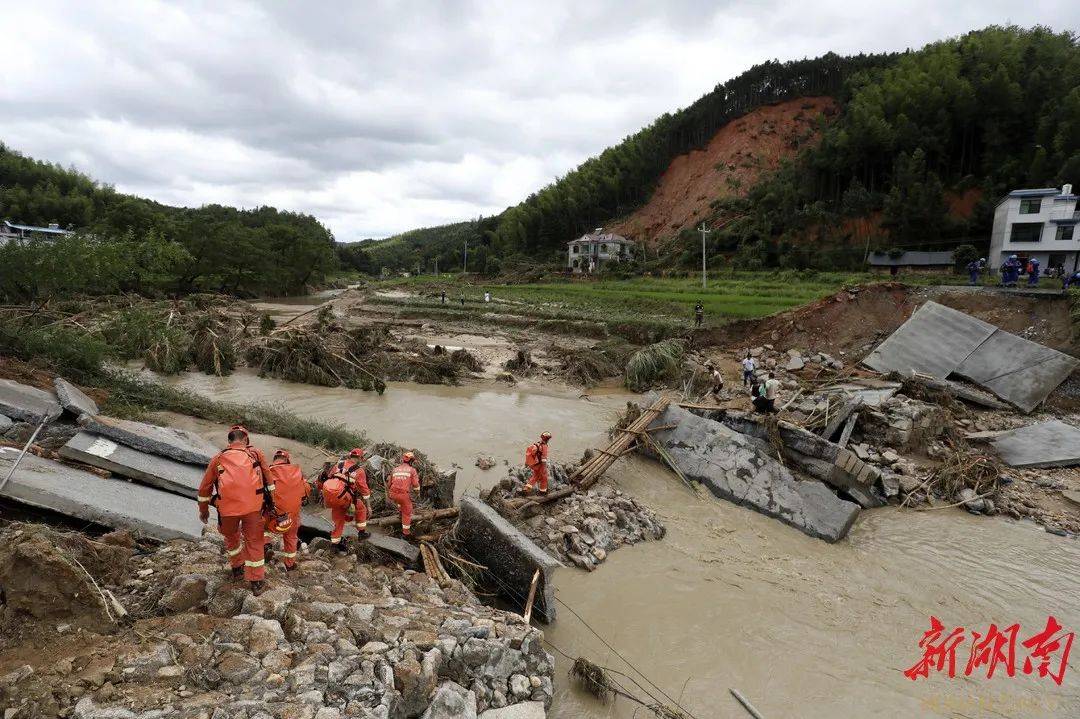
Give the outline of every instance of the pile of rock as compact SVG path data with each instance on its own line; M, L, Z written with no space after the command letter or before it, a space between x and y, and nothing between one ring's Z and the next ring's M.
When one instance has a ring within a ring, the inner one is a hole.
M949 418L945 410L940 406L898 394L873 407L865 407L860 414L860 428L864 436L876 438L878 442L906 450L923 446L930 440L941 436L945 431L949 423Z
M117 627L111 637L76 629L48 659L0 679L0 704L14 709L13 717L68 716L85 719L337 719L342 717L443 719L480 716L495 719L511 706L523 716L542 716L552 697L553 657L542 648L542 633L523 622L519 616L484 606L457 580L438 585L424 573L360 564L352 557L307 550L298 575L271 578L270 589L258 597L225 577L220 537L214 533L197 542L178 541L130 561L128 579L111 588L136 619L131 629ZM44 628L55 638L54 616Z
M839 370L844 368L843 362L823 352L805 352L795 347L782 352L778 350L771 343L752 348L740 350L738 356L740 360L747 352L758 361L759 367L765 370L783 369L789 371L797 371L805 369L809 365L816 365L822 367Z
M575 493L559 501L545 505L541 513L522 521L511 517L518 528L538 545L559 559L590 571L606 559L609 552L622 546L650 540L659 540L665 535L666 529L656 514L622 491L606 485L599 484L583 492ZM509 469L508 485L512 494L519 494L530 472L523 467ZM552 465L553 487L564 486L569 465Z

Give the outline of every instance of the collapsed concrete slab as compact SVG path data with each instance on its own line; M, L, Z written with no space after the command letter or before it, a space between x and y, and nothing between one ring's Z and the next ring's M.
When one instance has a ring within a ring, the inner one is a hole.
M415 564L419 558L420 552L418 547L404 540L376 532L372 532L370 536L366 541L372 547L408 564Z
M884 373L895 371L907 375L916 372L944 380L958 367L969 354L997 330L995 326L956 310L929 300L864 359L863 363L872 369Z
M54 384L56 395L63 409L78 417L84 414L95 415L100 411L96 402L77 387L63 378L55 377Z
M897 394L901 388L901 383L865 378L856 381L841 383L824 388L821 392L825 394L845 394L859 399L864 406L875 407Z
M35 425L54 420L61 415L63 410L56 398L52 394L34 387L9 380L0 379L0 414L13 420L30 423Z
M1062 467L1080 465L1080 430L1059 420L1053 420L1023 427L1001 433L990 442L1005 463L1013 467L1026 468Z
M192 500L149 487L114 479L105 479L54 461L27 454L22 459L17 470L0 492L2 497L34 507L50 510L67 516L113 528L124 528L163 540L200 537L203 526L197 517L196 504ZM0 446L0 477L6 476L19 453L16 449Z
M782 444L782 456L790 460L802 471L844 492L864 508L882 507L883 502L874 494L874 489L880 482L881 474L878 468L862 460L852 451L844 448L806 429L784 421L778 421L779 436ZM770 441L768 430L764 424L751 414L734 411L712 411L692 410L697 414L719 422L741 434L766 442Z
M1031 412L1073 371L1080 365L1080 361L1068 355L1002 330L974 317L933 302L928 302L863 360L869 368L885 373L895 371L907 375L918 373L943 381L953 374L969 379L1026 413Z
M473 560L485 566L492 575L505 598L521 606L527 597L534 572L540 570L540 578L533 609L534 615L546 622L553 621L556 615L553 578L554 571L563 565L543 550L491 507L476 497L462 497L460 504L460 512L455 532L456 537Z
M703 483L714 495L777 519L813 537L835 542L846 535L860 512L860 505L839 498L829 487L817 480L800 481L785 467L769 455L769 446L724 424L672 405L652 423L653 427L675 426L650 432L656 442L660 442L686 477ZM746 422L748 430L755 423ZM820 441L818 436L806 432Z
M58 450L62 457L84 463L173 493L192 498L196 497L205 468L137 450L89 432L81 431Z
M141 451L192 464L206 466L219 449L194 433L182 430L98 415L82 415L79 420L80 425L88 431Z
M1031 412L1080 365L1080 361L1070 356L1013 334L998 330L985 342L978 347L956 368L955 373L978 384L1026 413Z

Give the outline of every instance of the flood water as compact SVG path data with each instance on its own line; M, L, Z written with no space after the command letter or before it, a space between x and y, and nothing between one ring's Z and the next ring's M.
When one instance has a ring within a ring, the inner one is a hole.
M559 619L544 630L559 665L553 718L652 716L625 699L603 704L573 688L565 678L569 663L560 652L632 674L632 670L585 626L586 622L631 664L698 718L749 716L728 693L738 688L766 718L911 717L1080 717L1079 642L1061 687L1020 671L1027 650L1017 645L1017 676L985 679L985 668L963 678L971 636L957 649L957 678L936 674L913 683L901 673L921 657L918 643L934 614L950 629L959 626L984 633L992 622L1003 628L1019 621L1021 640L1041 630L1051 614L1069 630L1080 629L1080 542L1049 535L1033 524L973 517L954 509L920 512L887 508L863 512L847 540L831 546L729 502L695 497L663 467L642 458L618 461L606 479L660 512L669 529L666 539L617 550L593 574L568 568L558 574ZM276 401L303 415L342 422L373 436L422 449L444 468L459 464L459 492L489 487L504 475L503 460L520 464L525 445L545 429L554 432L553 459L565 462L606 443L606 430L627 398L616 393L583 400L576 392L536 391L487 385L454 387L392 384L384 395L287 383L240 372L223 379L192 373L168 380L219 399ZM472 465L478 453L493 455L500 465L484 473Z

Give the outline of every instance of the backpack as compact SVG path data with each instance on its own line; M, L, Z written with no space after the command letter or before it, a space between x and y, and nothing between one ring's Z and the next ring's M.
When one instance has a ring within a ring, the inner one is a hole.
M350 490L345 480L339 474L333 474L322 485L321 490L325 507L333 509L343 509L353 504L354 499Z
M526 450L525 457L525 465L531 468L541 462L541 456L537 444L534 443L529 445Z
M213 502L219 510L231 514L242 514L255 510L267 500L265 487L267 479L262 476L258 459L245 449L237 448L228 448L220 453L217 458L217 476L214 482L214 497Z

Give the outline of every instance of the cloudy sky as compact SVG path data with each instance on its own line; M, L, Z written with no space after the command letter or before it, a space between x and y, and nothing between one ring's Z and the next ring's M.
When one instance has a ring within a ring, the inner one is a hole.
M900 50L994 23L1045 24L1059 30L1080 28L1080 5L1070 0L1026 2L987 0L852 3L848 0L778 0L695 2L627 0L285 2L200 2L0 0L4 31L0 49L0 141L31 156L74 166L122 190L180 206L217 202L248 207L264 204L315 214L342 240L351 241L500 211L661 114L688 104L720 82L761 61L864 51Z

